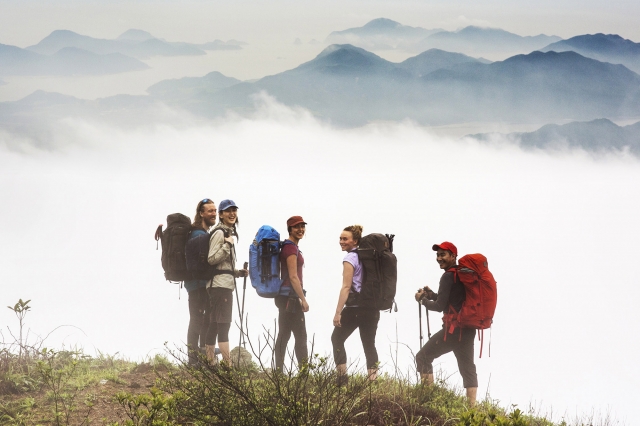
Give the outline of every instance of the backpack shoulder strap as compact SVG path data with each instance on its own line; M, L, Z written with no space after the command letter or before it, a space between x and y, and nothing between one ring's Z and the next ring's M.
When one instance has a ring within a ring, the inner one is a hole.
M224 229L220 223L218 225L214 226L214 227L210 232L209 234L212 235L217 231L220 230L222 231L225 238L226 238L229 236L229 232L225 229Z
M446 272L452 272L454 275L454 283L457 282L459 282L458 269L461 267L458 265L456 265L446 270Z
M297 253L297 254L301 253L300 249L299 249L298 245L297 245L290 240L286 239L282 242L282 246L287 245L294 245L296 247Z

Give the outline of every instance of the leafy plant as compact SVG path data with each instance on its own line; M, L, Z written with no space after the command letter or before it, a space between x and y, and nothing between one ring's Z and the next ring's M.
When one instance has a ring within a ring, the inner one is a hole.
M78 358L82 355L78 352L74 352L64 351L58 352L44 348L42 352L42 359L37 362L36 366L44 387L48 390L49 394L53 401L54 405L53 410L55 425L70 424L72 414L78 410L77 398L81 388L74 381L76 378L78 366ZM80 423L73 424L85 424L92 407L92 403L90 399L86 399L85 404L87 410Z
M118 392L116 395L116 400L123 408L128 419L123 422L121 426L166 426L179 424L174 421L176 410L176 398L165 394L157 388L152 388L149 395L144 394L140 395L133 395L128 392ZM121 425L116 422L112 426Z
M24 319L27 313L31 308L29 305L30 300L24 301L21 298L13 307L9 306L7 307L14 312L18 319L19 323L19 336L17 340L19 349L19 357L22 358L24 350L23 330L24 328ZM9 330L9 331L11 335L11 331Z

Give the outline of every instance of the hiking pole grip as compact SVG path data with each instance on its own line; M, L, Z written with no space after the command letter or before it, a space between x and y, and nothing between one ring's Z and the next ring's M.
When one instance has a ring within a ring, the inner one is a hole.
M243 290L245 287L246 289L247 276L244 276ZM248 262L244 262L243 267L244 270L248 270ZM244 299L243 297L243 301L244 303Z

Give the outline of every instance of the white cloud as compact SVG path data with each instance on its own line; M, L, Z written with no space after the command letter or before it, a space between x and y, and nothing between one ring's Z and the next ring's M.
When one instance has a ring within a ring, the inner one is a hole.
M210 125L178 127L168 125L127 130L97 123L67 122L74 133L64 151L0 151L1 243L4 282L0 305L14 304L19 298L32 299L27 325L42 334L61 324L72 324L83 330L63 329L51 337L51 344L78 344L137 359L162 348L164 341L179 343L185 339L188 316L185 293L164 281L152 234L167 214L179 211L190 216L198 200L233 198L240 207L239 263L247 259L245 253L255 231L265 222L283 231L285 218L298 213L308 221L307 233L300 246L306 258L305 285L309 292L308 330L321 354L329 353L332 315L340 286L342 254L337 243L341 228L360 222L367 232L395 232L399 264L398 313L382 315L377 343L385 371L391 372L395 338L418 351L418 327L413 292L425 284L436 286L440 274L429 246L435 242L454 241L462 252L482 252L487 256L499 286L499 303L491 338L491 355L477 361L482 395L488 388L492 397L524 407L535 400L557 412L583 412L610 407L614 414L630 414L632 386L640 378L630 355L640 343L632 327L640 320L634 301L640 295L630 263L640 234L637 217L640 171L636 159L622 155L594 158L577 150L562 153L524 152L507 143L486 145L468 140L441 139L410 123L373 125L362 129L336 130L315 120L305 110L291 110L263 96L264 106L251 119L229 116ZM271 327L277 311L270 300L259 299L249 286L245 303L253 340L263 326ZM446 355L438 366L452 374L451 382L460 383L453 355ZM346 346L350 357L363 359L360 340L353 335ZM398 359L403 369L412 367L410 352L401 346ZM15 329L15 321L7 309L0 318ZM432 331L438 328L439 314L430 314Z
M484 27L488 28L495 27L495 24L493 24L489 21L484 19L470 18L464 15L460 15L455 18L445 23L445 27L454 27L459 30L468 26L473 26Z

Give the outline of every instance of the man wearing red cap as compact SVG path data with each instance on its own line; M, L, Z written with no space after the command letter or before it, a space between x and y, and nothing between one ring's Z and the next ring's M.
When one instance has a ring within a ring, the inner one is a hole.
M459 371L462 376L470 406L475 405L478 384L474 356L474 348L475 328L456 328L448 331L444 327L433 335L416 355L417 368L421 375L422 382L429 385L434 383L432 362L438 357L452 351L457 359ZM431 247L437 254L436 259L441 268L445 271L440 280L438 293L434 292L427 286L416 293L415 298L429 310L447 313L459 312L465 299L466 294L463 284L455 278L454 272L457 265L457 247L448 241Z

